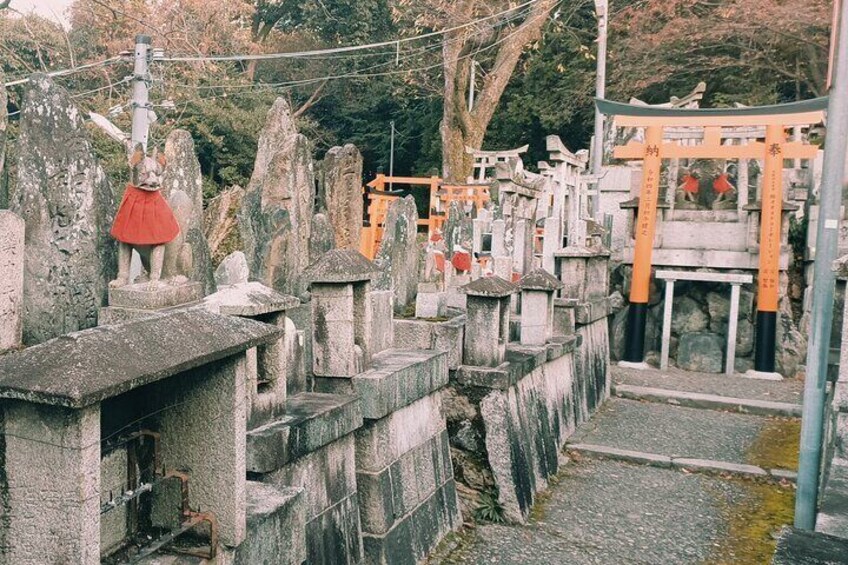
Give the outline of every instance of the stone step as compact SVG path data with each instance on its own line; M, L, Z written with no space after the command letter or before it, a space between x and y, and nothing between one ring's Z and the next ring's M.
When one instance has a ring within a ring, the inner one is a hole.
M780 469L765 469L758 466L724 461L704 459L671 457L652 453L620 449L599 445L580 443L571 443L566 445L569 451L592 457L647 465L663 468L676 468L694 472L718 473L761 478L770 478L778 481L783 480L794 482L797 478L797 473Z
M785 438L787 422L757 415L724 412L617 398L611 398L590 421L582 424L570 439L570 444L586 444L627 451L653 454L674 460L678 459L689 460L686 465L699 466L698 460L714 461L756 466L792 468L797 464L791 452L774 452L772 444L774 437L780 437L795 445L795 439Z
M848 563L848 540L827 535L822 533L799 530L787 526L782 531L778 541L777 548L771 565L831 565L841 563Z
M660 403L666 403L672 405L711 410L733 411L745 414L751 414L763 416L793 417L800 418L803 406L799 404L723 396L714 394L708 394L622 384L612 385L612 394L620 398Z
M360 400L354 396L316 393L301 393L287 398L285 415L274 421L260 427L248 431L246 449L247 471L255 473L269 473L352 432L362 426L363 422Z
M610 368L614 385L625 385L713 395L734 398L801 405L803 392L803 381L788 378L781 381L768 381L745 378L739 375L730 376L721 374L715 374L686 371L673 367L665 371L652 368L639 370L614 365Z

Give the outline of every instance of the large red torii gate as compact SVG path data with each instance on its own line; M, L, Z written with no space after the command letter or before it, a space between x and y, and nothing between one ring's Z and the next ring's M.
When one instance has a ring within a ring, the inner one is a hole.
M762 205L760 235L755 354L755 370L774 373L782 207L783 202L782 159L813 159L819 147L786 140L785 129L792 126L816 124L823 121L828 98L823 98L787 104L745 108L683 109L633 105L595 99L600 112L614 117L613 127L637 127L646 129L645 143L632 141L614 149L614 157L634 160L643 159L643 174L635 233L635 245L629 307L623 361L641 364L644 360L644 345L661 163L663 158L708 159L762 159L765 164L761 195ZM745 145L721 145L722 129L743 126L766 126L765 142L756 142ZM663 141L663 128L682 126L705 128L701 145L683 146Z

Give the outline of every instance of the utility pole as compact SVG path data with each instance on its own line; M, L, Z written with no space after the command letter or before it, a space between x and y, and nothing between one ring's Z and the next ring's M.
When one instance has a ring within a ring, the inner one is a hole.
M596 13L598 20L598 44L596 66L596 98L605 99L605 87L607 47L608 0L595 0ZM601 174L603 151L604 117L596 106L595 111L591 172L598 179ZM592 217L597 220L599 216L600 204L600 181L595 180L595 194L592 200Z
M469 88L468 101L468 110L469 112L473 110L475 96L476 76L476 62L473 58L471 61L470 76Z
M810 530L815 527L822 447L828 361L833 313L833 300L835 281L832 265L837 253L837 242L848 139L848 51L848 2L842 0L839 13L838 32L833 35L835 42L832 80L829 96L823 170L820 194L813 287L813 300L811 314L811 330L806 363L807 370L803 402L801 440L794 523L796 528Z
M390 123L391 132L390 143L390 153L389 172L389 176L391 180L393 178L394 158L395 136L395 122L393 119ZM394 181L390 180L389 185L390 192L393 188L393 182Z
M140 143L146 153L148 137L150 123L150 109L148 84L149 78L149 65L151 37L146 35L137 35L135 41L133 81L132 120L131 143L130 152Z

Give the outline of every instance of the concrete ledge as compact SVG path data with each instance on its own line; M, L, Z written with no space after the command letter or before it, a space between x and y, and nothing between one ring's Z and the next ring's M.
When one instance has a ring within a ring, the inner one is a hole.
M586 325L598 320L605 318L610 315L611 310L608 296L606 297L590 301L578 303L575 311L576 323L582 325Z
M362 534L365 554L365 562L370 564L413 565L420 563L438 544L445 535L459 527L462 521L459 509L455 481L451 479L407 515L400 518L391 530L383 535Z
M247 459L247 472L269 473L354 431L362 426L363 420L359 399L349 396L314 393L302 393L288 398L286 405L286 415L280 419L248 432L246 449Z
M340 394L355 394L360 397L363 417L367 419L376 420L407 406L441 388L448 383L447 352L427 350L411 350L389 349L374 356L371 369L351 378L336 378L318 377L314 379L316 391Z
M715 410L731 410L743 413L770 416L793 417L800 417L802 412L802 406L797 404L728 397L716 395L620 384L613 386L613 394L621 398L671 404L688 407Z
M434 322L416 319L394 319L394 347L400 349L427 349L439 351L446 351L448 355L448 365L451 370L456 369L462 362L462 345L466 316L462 312L443 322Z
M840 537L845 537L848 530L848 464L842 460L834 459L830 467L828 478L823 490L820 509L816 522L816 531Z
M672 463L671 457L644 452L626 450L598 445L577 443L579 444L568 444L567 449L599 456L604 458L635 463L667 468L671 467Z
M232 565L250 565L258 563L274 563L300 565L307 558L305 533L306 509L302 488L289 487L279 488L249 480L246 485L247 505L247 537L234 551Z
M783 380L784 377L778 373L774 372L765 372L753 370L749 370L742 374L743 377L753 379L778 381Z
M631 369L642 370L648 370L653 368L643 361L644 362L633 362L621 360L617 363L619 367Z
M757 476L764 477L768 476L768 472L757 466L705 459L689 458L672 458L672 466L680 468L717 472L726 472L738 475Z
M781 532L771 565L831 565L839 563L848 563L848 540L820 533L798 530L786 526Z
M596 444L573 443L567 444L566 449L590 456L664 468L672 467L694 471L711 472L724 472L742 476L765 477L777 480L795 481L797 477L797 472L780 469L773 469L767 470L757 466L730 462L695 458L671 457L652 453L620 449Z

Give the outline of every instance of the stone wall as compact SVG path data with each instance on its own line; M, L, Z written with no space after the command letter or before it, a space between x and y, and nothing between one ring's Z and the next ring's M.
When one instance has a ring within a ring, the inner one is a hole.
M730 299L730 285L726 284L694 281L676 281L668 359L671 365L685 370L723 374L726 350ZM782 272L776 347L776 371L786 377L792 378L802 371L806 353L806 340L792 311L792 303L787 291L788 281L786 274ZM735 369L739 374L753 368L757 278L754 272L754 283L741 286L735 357ZM646 329L645 358L648 363L658 367L661 344L663 311L665 305L663 281L654 279L652 283ZM610 321L611 358L619 360L624 351L625 329L628 307L624 306ZM616 290L620 292L624 305L629 292L629 266L622 266L614 277Z
M548 488L548 479L561 468L563 447L577 425L589 418L609 394L608 353L606 319L601 319L578 330L576 336L560 344L540 348L511 346L506 353L510 368L482 371L465 365L452 373L451 384L446 394L445 407L457 480L463 483L460 489L464 512L473 512L481 503L481 497L495 494L506 520L524 523L538 494Z

